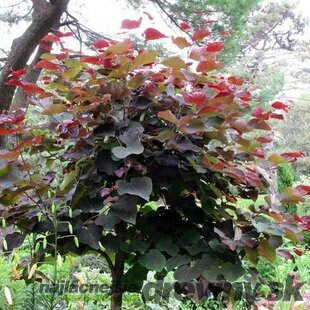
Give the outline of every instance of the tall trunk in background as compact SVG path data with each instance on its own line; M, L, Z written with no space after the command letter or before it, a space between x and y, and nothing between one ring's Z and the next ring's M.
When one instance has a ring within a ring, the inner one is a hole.
M12 45L11 50L5 65L0 74L0 111L5 110L9 110L12 104L13 99L16 87L5 85L5 81L12 70L19 70L25 67L29 59L34 52L40 41L55 25L59 24L62 15L66 10L70 0L59 0L48 2L45 0L32 0L33 6L32 22L22 35L14 40Z

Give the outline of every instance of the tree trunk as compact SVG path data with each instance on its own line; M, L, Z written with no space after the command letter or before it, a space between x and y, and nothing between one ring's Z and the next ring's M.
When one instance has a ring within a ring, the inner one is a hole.
M39 44L41 39L47 34L56 23L59 22L62 15L66 9L70 0L59 0L52 2L55 4L52 4L44 0L32 0L33 6L32 22L22 35L14 40L12 45L11 50L5 65L0 74L0 111L5 110L9 110L13 99L16 87L5 85L6 80L12 70L19 70L25 67L29 59Z
M123 289L121 281L124 274L124 261L125 263L124 257L124 253L120 251L116 254L115 258L115 262L114 271L112 274L112 287L111 306L111 310L120 310L122 309L122 305Z
M47 52L43 49L39 47L34 59L28 68L26 73L23 77L23 80L29 82L36 83L39 78L40 74L42 70L40 69L36 69L35 66L38 62L39 61L42 54L46 53ZM15 93L14 98L10 107L10 110L14 110L18 108L22 108L27 106L27 94L20 88L18 88ZM52 47L52 43L46 41L46 45ZM56 29L59 27L55 28Z

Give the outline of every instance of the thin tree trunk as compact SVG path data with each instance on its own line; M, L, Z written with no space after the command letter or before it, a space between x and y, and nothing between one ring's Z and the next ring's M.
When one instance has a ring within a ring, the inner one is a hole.
M124 253L121 251L116 254L115 258L115 262L114 271L112 275L113 278L112 283L112 287L111 306L111 310L121 310L122 308L123 289L121 281L124 274L124 264L125 260L124 257Z
M44 0L32 0L33 6L32 22L22 35L14 40L12 45L11 50L5 65L0 74L0 111L5 110L9 110L13 99L16 87L5 85L7 78L12 70L19 70L25 67L29 59L34 52L40 41L51 29L57 22L59 22L62 15L66 9L70 0L57 0L52 4Z

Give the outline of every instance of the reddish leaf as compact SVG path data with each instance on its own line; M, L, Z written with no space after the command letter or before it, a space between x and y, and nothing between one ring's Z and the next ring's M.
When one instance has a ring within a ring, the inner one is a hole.
M44 43L41 42L39 45L40 48L47 51L51 51L52 49L52 47L44 44Z
M221 51L224 47L224 43L222 42L215 42L213 43L209 43L206 48L206 52L217 52Z
M206 19L208 20L204 20L203 22L204 24L208 24L216 22L216 20Z
M211 34L211 32L205 29L200 29L198 30L193 34L192 39L194 41L202 41L203 39Z
M270 118L278 119L283 120L284 118L285 117L281 114L274 113L270 113Z
M187 23L183 21L183 22L180 23L180 25L181 29L186 30L191 29L191 26Z
M215 60L209 60L207 61L200 61L197 66L196 69L197 72L208 72L217 69L221 68L225 65L223 63L219 63L214 61Z
M54 34L48 34L42 38L42 41L55 43L60 42L60 37Z
M13 149L15 151L23 149L23 148L38 144L40 144L42 140L42 136L38 135L33 138L34 139L24 141L18 145L18 146Z
M82 62L98 65L102 63L102 57L98 56L89 56L85 57L81 57L80 60Z
M20 86L23 90L23 91L29 95L40 94L46 93L45 92L45 91L34 83L22 81L21 85Z
M6 114L4 113L0 115L0 124L2 125L6 125L10 124L10 125L14 124L14 125L18 124L24 120L25 119L25 115L23 111L19 110L18 110L11 114Z
M10 76L14 77L18 77L17 78L22 76L23 75L27 72L26 69L22 69L20 70L19 70L11 72Z
M69 58L69 54L67 53L61 53L59 54L55 54L55 56L57 60L61 60L68 59Z
M73 36L73 33L71 32L65 32L65 33L58 30L56 30L58 31L54 33L59 37L69 37Z
M239 98L244 101L249 101L251 100L251 96L250 92L246 91L240 91L242 92L238 92L236 95L237 98Z
M271 112L265 112L263 108L262 107L259 107L255 108L252 112L252 116L259 119L264 120L268 120L270 117Z
M92 42L92 46L93 46L98 49L100 49L105 48L110 46L108 45L110 45L108 41L102 39L100 40L99 40Z
M151 77L152 79L152 81L157 82L163 82L165 79L165 75L163 73L159 72L155 73L153 73Z
M282 157L287 161L291 162L295 162L298 158L306 156L304 152L299 150L299 151L294 152L286 153L281 154Z
M198 106L198 107L205 103L207 99L205 94L204 94L200 92L195 92L190 95L186 93L183 93L183 97L186 103L194 104Z
M6 82L5 83L6 85L15 86L21 86L22 84L22 82L20 80L16 79L10 79Z
M296 248L293 248L293 250L295 253L296 254L299 256L302 256L303 254L304 253Z
M243 79L236 77L232 76L231 75L228 79L229 82L233 84L238 86L243 85L244 82Z
M257 141L261 142L262 143L269 143L273 141L274 140L270 137L260 137L256 139L258 140Z
M308 215L302 216L300 217L296 215L294 215L294 217L296 221L301 223L301 227L306 231L310 231L310 216Z
M310 195L310 186L304 185L300 185L296 187L296 189L300 194L304 196L305 195Z
M232 33L231 31L220 31L220 34L223 35L228 35Z
M122 21L121 28L126 29L132 29L139 28L142 22L142 17L140 17L138 21L126 19Z
M5 136L21 132L23 131L23 128L21 127L18 127L10 129L0 128L0 136Z
M11 160L19 157L20 153L19 151L11 151L3 153L4 152L0 151L0 158L3 158L7 160Z
M280 109L286 111L288 111L288 105L285 104L281 102L277 101L273 103L272 106L272 107L276 109Z
M144 32L145 39L146 41L155 40L163 38L167 38L167 36L163 34L159 31L153 28L147 28Z
M36 69L40 69L55 70L58 68L58 65L55 64L48 60L40 60L35 66Z

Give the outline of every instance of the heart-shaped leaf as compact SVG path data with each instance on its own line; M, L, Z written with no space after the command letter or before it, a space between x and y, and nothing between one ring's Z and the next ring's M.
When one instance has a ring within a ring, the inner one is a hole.
M164 268L166 263L166 259L164 255L156 249L152 249L147 253L142 256L139 260L140 264L144 267L150 270L160 271Z
M119 200L113 204L111 208L110 209L110 213L114 213L115 214L121 219L128 223L135 224L136 220L137 210L137 206L138 200L136 196L124 195L125 196L121 196Z
M130 180L130 182L129 182L122 180L118 180L116 183L118 193L121 195L127 194L132 195L138 196L146 200L147 201L149 201L151 192L152 192L152 180L148 177L135 177Z

